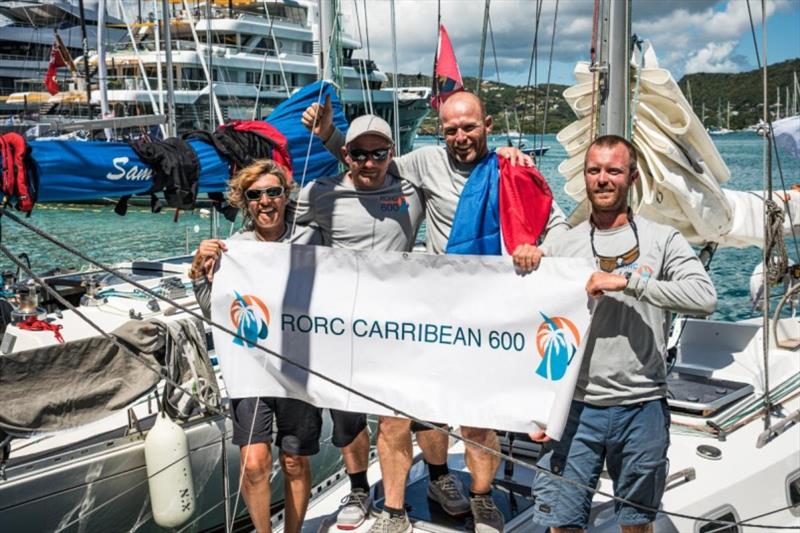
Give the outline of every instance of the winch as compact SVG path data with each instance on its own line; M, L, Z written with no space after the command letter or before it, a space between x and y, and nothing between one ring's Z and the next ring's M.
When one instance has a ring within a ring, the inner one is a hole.
M45 309L39 307L39 297L37 285L23 283L16 283L11 287L14 297L12 301L11 322L15 324L31 318L43 319L46 315Z

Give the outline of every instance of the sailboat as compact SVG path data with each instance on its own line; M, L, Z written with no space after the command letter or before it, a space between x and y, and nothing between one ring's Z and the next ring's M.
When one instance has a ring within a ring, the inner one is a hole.
M683 318L677 322L670 342L677 358L671 375L673 427L669 478L657 530L707 532L726 527L797 526L796 508L800 503L800 458L796 452L800 434L800 360L791 340L799 336L797 317L784 317L770 304L764 321L720 322ZM12 530L106 530L151 528L141 461L141 440L157 410L158 399L149 393L131 408L122 410L105 426L100 424L62 435L41 435L30 441L14 440L0 483L0 522ZM686 118L684 131L694 136L681 150L671 151L668 143L656 144L654 140L670 140L675 133L666 130L670 123L648 125L643 105L638 110L640 132L635 137L637 148L647 150L643 172L649 178L636 195L637 208L650 216L661 212L698 244L713 242L752 242L764 228L754 224L761 210L744 203L731 206L737 196L716 190L727 177L725 167L693 113L675 113ZM238 459L223 443L221 420L201 415L188 423L189 442L200 504L189 528L202 529L234 520L244 510L232 508L232 516L224 517L225 501L235 500ZM533 499L530 488L540 447L520 435L505 433L501 438L504 460L494 482L493 497L506 516L506 531L541 532L531 523ZM108 286L116 292L103 294L94 287L84 309L112 322L130 317L173 316L176 309L155 310L147 298L133 298L135 285L111 279ZM416 531L434 533L462 531L470 525L447 515L426 500L427 475L415 446L416 461L409 478L406 499ZM337 470L315 485L304 531L325 531L348 488L345 476ZM155 273L147 283L182 303L189 302L184 279L176 283L171 277L181 277L187 257L129 266L130 272L140 277ZM582 109L579 120L558 135L572 157L563 168L565 177L574 178L585 147L590 123L600 111ZM592 531L615 531L611 481L602 476L590 519ZM58 345L53 331L19 331L3 344L3 354ZM600 56L609 66L604 83L629 70L628 35L614 43L621 58L615 62L609 49ZM669 73L645 63L636 75L649 77L642 96L659 96L646 91L672 91ZM577 71L584 84L572 94L591 94L601 70L584 65ZM628 2L604 2L613 25L618 29L628 20ZM787 191L774 195L793 218L788 220L789 230L797 217L800 195ZM451 446L449 465L462 480L468 480L461 443ZM690 157L688 167L700 168L699 178L687 181L678 160L666 161L662 154ZM607 102L621 104L629 97L629 85L610 84ZM658 117L664 98L643 98L652 115ZM74 289L80 282L67 276L51 281L54 286ZM780 308L797 293L797 281L791 278ZM124 313L103 315L103 297ZM566 190L581 200L580 189L571 178ZM374 500L381 505L382 489L379 481L372 488ZM39 316L38 304L29 299L24 311ZM379 466L372 462L368 478L380 480ZM59 311L72 325L79 322L74 312ZM678 195L680 185L687 189L688 200ZM25 299L15 291L15 305ZM232 482L226 498L225 478ZM670 93L680 107L679 93ZM764 291L768 299L771 282ZM274 524L280 530L279 514Z
M778 305L768 302L772 280L759 289L760 276L753 277L757 302L764 300L763 317L731 322L680 317L674 323L669 345L674 358L669 376L671 424L670 468L655 531L684 532L738 531L800 526L800 387L800 325L794 311L787 308L800 290L800 281L789 270ZM598 42L611 42L600 54L599 65L580 64L575 70L579 83L564 94L580 119L560 132L558 139L571 157L558 168L567 181L565 190L581 204L572 220L587 216L582 187L582 162L592 131L625 135L630 119L623 110L631 103L633 82L627 78L631 64L639 64L632 74L642 80L632 141L641 153L642 183L634 194L635 211L679 228L691 241L702 247L701 258L707 261L717 246L765 245L764 198L771 199L786 218L783 225L775 224L769 239L799 231L800 191L737 193L720 187L731 175L699 118L692 111L669 72L660 68L652 51L631 62L629 27L631 1L605 1L595 19L606 20ZM534 495L530 491L540 447L522 435L503 434L501 440L503 460L493 483L493 498L506 517L505 531L543 533L547 530L532 523ZM448 516L426 499L427 473L415 446L416 459L406 486L406 506L415 531L437 533L470 530L471 524ZM613 489L610 478L603 472L592 504L589 531L618 531L614 513ZM310 506L303 532L334 531L332 518L348 488L344 482L334 492ZM469 480L461 443L450 448L449 465L467 484ZM373 487L373 497L380 507L383 489L379 480ZM584 105L599 88L597 109ZM369 471L370 479L381 479L376 464ZM741 200L745 195L755 199L752 205Z

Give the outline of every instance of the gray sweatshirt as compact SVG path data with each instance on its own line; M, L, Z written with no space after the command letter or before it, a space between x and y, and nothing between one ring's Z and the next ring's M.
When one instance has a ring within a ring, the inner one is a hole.
M598 406L625 405L666 397L667 390L665 361L668 332L671 321L670 312L707 316L716 308L716 293L710 278L685 238L675 229L635 216L634 221L638 231L639 258L632 264L614 269L617 274L632 273L625 291L607 293L594 303L589 333L584 342L585 352L574 399ZM591 226L588 220L542 246L547 257L594 257L590 235ZM631 225L605 230L595 230L594 245L598 255L612 257L624 254L637 244Z
M323 245L357 250L412 251L416 235L424 215L424 202L418 189L408 181L387 174L383 186L377 189L356 189L344 173L337 176L321 178L307 184L302 189L296 201L289 204L286 214L287 220L302 226L309 226L320 236Z
M444 146L426 146L393 159L389 171L407 180L423 190L425 202L427 252L441 255L445 252L459 199L469 176L476 164L462 165L452 159ZM566 231L568 227L563 213L554 199L549 219L540 241ZM325 144L326 148L333 154L341 158L341 148L344 144L344 136L337 128Z

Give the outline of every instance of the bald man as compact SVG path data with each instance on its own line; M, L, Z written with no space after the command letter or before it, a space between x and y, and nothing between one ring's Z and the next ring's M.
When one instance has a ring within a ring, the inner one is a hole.
M492 127L492 117L486 114L483 102L475 95L464 91L451 95L441 106L439 112L446 146L427 146L393 159L390 171L417 185L424 192L427 224L426 248L429 253L444 255L461 193L473 169L489 154L488 137ZM476 533L501 533L504 528L504 518L491 497L492 482L500 462L499 456L468 445L465 449L466 462L472 476L470 495L470 507L474 520ZM303 123L325 142L325 147L335 155L339 155L345 136L332 124L333 113L328 99L323 107L315 103L304 112ZM538 247L545 237L565 232L568 228L561 210L553 200L548 223L538 242L522 244L515 249L512 257L515 265L528 272L538 263L541 253ZM462 427L461 431L465 439L499 451L499 443L495 432L491 429ZM529 166L534 162L515 148L502 148L497 151L498 155ZM398 432L403 431L402 438L410 440L410 424L405 424L400 428L396 424L390 429L394 440L399 440ZM440 439L447 436L437 431L416 432L418 441L425 439ZM403 459L409 468L411 460ZM406 482L402 479L401 492Z

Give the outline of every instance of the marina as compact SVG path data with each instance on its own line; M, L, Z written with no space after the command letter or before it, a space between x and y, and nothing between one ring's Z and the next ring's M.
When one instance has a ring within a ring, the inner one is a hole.
M336 153L335 138L311 135L299 119L309 107L330 106L332 128L345 131L354 118L369 112L385 119L399 156L440 150L453 158L452 132L420 137L416 131L446 91L440 75L432 87L399 87L374 63L367 36L349 35L342 26L340 1L156 1L112 15L103 2L89 16L66 3L10 2L0 8L15 30L0 34L6 51L25 25L50 27L66 16L74 28L109 16L114 37L92 51L69 31L64 43L82 71L109 71L92 82L59 68L71 87L54 100L28 83L48 65L0 56L1 88L25 95L2 100L0 113L12 113L0 145L5 201L0 211L0 401L0 531L257 531L246 503L247 459L256 416L245 447L235 444L234 405L253 375L269 378L269 390L298 391L285 397L342 409L331 397L347 392L344 404L369 413L368 502L364 519L344 526L339 515L355 491L331 419L321 416L318 453L309 455L311 494L294 530L291 456L273 447L267 476L271 531L374 533L387 517L394 494L374 439L389 413L447 434L446 466L463 493L475 479L475 448L500 462L483 496L503 519L499 530L482 522L475 508L455 514L430 493L434 478L421 438L414 438L403 495L409 533L546 533L533 515L551 512L532 489L543 475L561 482L561 489L592 493L587 528L591 532L619 531L618 510L625 502L609 457L594 487L570 482L557 462L540 462L553 446L532 435L560 416L563 405L553 400L551 418L527 418L524 427L497 428L499 450L476 439L467 421L523 408L509 393L516 379L507 360L544 362L535 373L554 382L562 378L589 331L545 310L561 302L532 302L531 326L518 327L517 309L503 308L502 293L482 294L482 271L488 288L526 283L524 275L511 275L511 259L432 253L431 235L440 230L429 216L406 251L346 250L301 244L245 243L245 251L268 245L275 261L256 282L204 265L199 279L193 255L208 239L235 239L253 230L291 187L245 185L247 209L264 209L255 216L222 196L232 177L258 159L271 158L291 168L301 187L337 173L358 154L347 147ZM766 99L757 132L711 128L647 43L631 47L630 19L637 2L600 0L595 7L597 50L575 67L575 83L563 91L576 120L555 133L523 134L508 127L484 138L491 151L512 147L531 155L571 227L590 219L594 206L585 171L592 140L607 133L629 138L639 155L637 181L631 181L628 222L639 216L678 230L698 256L716 289L716 309L706 318L691 307L664 312L673 321L656 335L644 321L630 345L655 344L665 360L666 465L656 506L651 531L705 533L800 529L800 251L800 120L786 90L784 111L771 114ZM401 349L429 359L452 347L462 352L493 351L493 360L467 383L450 384L453 394L495 386L475 403L440 401L427 413L457 413L463 423L441 427L405 405L423 405L434 381L380 352ZM557 378L541 372L552 342L570 354ZM420 288L437 301L424 310L405 300ZM623 266L622 254L605 270L591 228L595 273ZM571 397L579 374L575 364L562 384L548 383ZM389 148L364 151L362 165L385 162ZM591 316L596 307L581 287L575 307ZM636 278L667 280L633 262ZM483 69L490 2L486 0L480 73ZM503 259L509 285L492 285ZM35 126L49 129L40 139L19 136ZM656 478L661 469L642 463L639 474ZM148 122L116 129L117 118ZM415 182L427 202L442 200ZM382 203L408 209L407 197ZM62 137L71 126L88 138ZM40 52L49 45L40 37L30 43ZM447 275L470 284L448 287ZM296 230L287 217L282 239ZM375 366L356 368L359 355ZM563 427L552 424L557 442Z

